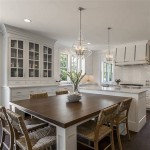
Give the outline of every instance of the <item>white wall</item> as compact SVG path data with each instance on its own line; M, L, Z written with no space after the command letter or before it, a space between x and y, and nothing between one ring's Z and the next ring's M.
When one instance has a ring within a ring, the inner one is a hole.
M116 76L114 77L121 79L122 82L133 83L138 83L145 84L145 83L146 80L150 80L150 65L134 65L130 66L125 66L119 67L115 67L115 72Z

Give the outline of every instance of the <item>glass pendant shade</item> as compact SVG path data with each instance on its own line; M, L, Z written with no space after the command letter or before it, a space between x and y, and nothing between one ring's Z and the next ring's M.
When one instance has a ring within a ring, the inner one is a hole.
M74 55L78 58L85 58L91 55L92 53L92 51L88 49L88 44L87 44L83 41L81 27L81 11L85 9L81 7L78 8L78 9L80 12L80 26L79 37L77 41L75 42L74 43L71 50L73 54Z

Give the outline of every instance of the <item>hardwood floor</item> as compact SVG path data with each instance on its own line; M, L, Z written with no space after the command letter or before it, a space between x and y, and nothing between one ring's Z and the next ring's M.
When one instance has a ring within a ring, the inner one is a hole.
M131 141L128 141L128 140L127 136L121 136L122 143L123 149L124 150L150 150L150 111L147 111L147 121L145 125L142 130L138 133L135 133L131 132ZM102 150L105 145L108 141L108 139L103 140L100 144L100 150ZM78 149L76 150L92 150L90 149L85 147L79 144L78 145ZM114 134L115 144L115 149L118 150L118 146L116 136L116 134ZM9 138L7 136L6 140L8 143ZM1 135L1 130L0 132L0 137Z

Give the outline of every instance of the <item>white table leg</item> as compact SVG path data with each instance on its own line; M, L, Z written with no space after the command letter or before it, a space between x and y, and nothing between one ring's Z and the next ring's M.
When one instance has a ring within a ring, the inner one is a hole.
M76 129L77 131L77 127L78 126L74 125L67 128L64 128L57 126L57 150L77 150L77 133Z

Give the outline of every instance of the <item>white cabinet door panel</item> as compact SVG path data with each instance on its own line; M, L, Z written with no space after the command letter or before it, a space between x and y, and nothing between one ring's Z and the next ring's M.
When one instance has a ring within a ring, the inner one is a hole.
M135 45L129 45L131 46L126 46L125 60L127 62L133 62L134 61L135 51Z
M146 60L146 44L140 44L136 45L136 51L135 60L137 61L141 61Z
M116 51L116 62L124 62L124 57L125 51L125 47L120 47L122 48L117 48Z

